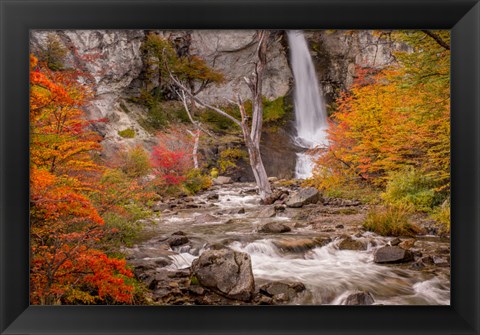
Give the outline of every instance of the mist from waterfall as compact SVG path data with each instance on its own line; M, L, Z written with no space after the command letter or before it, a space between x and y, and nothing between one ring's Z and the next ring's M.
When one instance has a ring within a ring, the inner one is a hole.
M302 31L288 31L287 34L289 43L291 63L294 79L294 99L297 134L295 138L295 143L306 150L329 145L325 134L328 127L326 110L322 92L320 88L313 63L305 37ZM313 165L312 156L305 152L297 153L295 177L299 179L304 179L312 176Z

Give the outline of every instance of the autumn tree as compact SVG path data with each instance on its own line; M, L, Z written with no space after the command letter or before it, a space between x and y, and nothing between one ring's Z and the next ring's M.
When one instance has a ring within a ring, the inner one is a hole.
M99 192L97 182L104 169L92 159L92 154L100 149L98 136L87 129L93 121L86 120L82 109L89 96L88 89L77 82L78 74L74 71L52 71L37 62L36 58L31 56L30 84L31 166L30 183L31 195L30 199L31 207L31 300L32 304L85 303L131 303L134 289L130 281L133 274L126 267L125 260L110 258L97 248L104 232L102 228L104 221L92 199L93 194Z
M328 187L330 182L344 182L358 180L383 187L392 180L392 172L405 171L413 169L431 181L430 186L435 192L448 194L450 182L450 79L449 31L404 31L395 33L392 37L410 46L410 51L394 53L398 64L389 67L379 73L373 75L365 71L357 71L357 77L351 90L343 94L338 101L338 109L332 116L332 121L328 133L330 144L328 151L319 158L315 178L320 187Z

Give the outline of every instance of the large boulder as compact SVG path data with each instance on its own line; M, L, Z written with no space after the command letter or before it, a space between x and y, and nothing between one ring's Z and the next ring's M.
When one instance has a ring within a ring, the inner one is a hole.
M406 250L401 248L397 246L387 246L377 249L374 255L374 263L400 263L412 261L414 258L413 254L410 250Z
M292 229L288 226L279 222L271 222L266 224L259 229L259 232L266 233L281 233L290 232L291 230Z
M192 263L192 273L198 280L201 285L210 289L228 298L246 301L251 301L255 287L251 264L251 260L249 255L245 253L239 252L229 249L221 249L219 250L207 250L198 258Z
M303 188L296 192L292 194L287 198L286 203L287 206L293 208L299 208L307 204L312 204L317 203L320 198L320 193L316 188L310 187L308 188Z

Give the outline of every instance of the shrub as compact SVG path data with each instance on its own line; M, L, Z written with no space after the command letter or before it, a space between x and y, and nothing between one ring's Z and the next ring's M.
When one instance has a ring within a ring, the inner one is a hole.
M122 137L123 138L134 138L135 136L135 130L131 128L128 128L120 131L118 131L118 135Z
M187 190L187 192L191 194L195 194L202 190L208 189L208 188L212 186L212 181L210 177L206 175L203 175L199 169L192 169L187 173L185 183L184 181L184 186Z
M446 201L445 203L440 206L436 207L433 211L431 215L431 218L435 220L440 229L441 232L446 234L450 233L451 215L450 201Z
M220 169L222 173L228 170L229 169L235 169L237 166L237 162L241 159L246 160L248 157L247 153L243 150L236 148L230 148L223 150L220 154L220 158L218 162Z
M136 178L144 176L148 174L151 170L150 159L148 154L142 147L138 146L134 148L120 154L120 160L119 167L128 177L132 178Z
M64 67L64 61L67 53L67 49L63 45L60 40L58 36L53 33L49 33L47 37L45 49L41 51L39 57L42 62L45 62L49 69L56 71L62 70Z
M263 101L264 106L263 115L263 119L266 123L278 121L284 118L286 114L287 108L292 107L286 105L284 101L284 97L280 97L272 101L265 99Z
M434 190L435 186L432 180L424 175L421 174L413 168L410 167L405 169L395 172L389 174L388 181L385 192L382 194L382 198L388 203L394 205L412 205L416 210L428 212L438 203L438 196Z
M409 217L412 212L412 208L409 206L391 206L373 208L368 212L366 220L363 225L364 228L368 230L384 236L414 236L420 233L421 229L415 225L409 222Z

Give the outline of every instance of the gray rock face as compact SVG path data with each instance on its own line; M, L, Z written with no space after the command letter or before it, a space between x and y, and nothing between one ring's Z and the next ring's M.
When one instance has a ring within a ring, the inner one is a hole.
M298 208L303 206L307 204L313 204L317 203L320 198L320 193L316 188L311 187L307 188L303 188L297 192L292 194L287 198L286 203L287 206L293 208Z
M399 263L412 261L414 259L413 254L411 251L403 249L397 246L387 246L377 249L374 255L374 263Z
M357 292L348 296L345 302L345 305L370 305L374 303L374 301L373 297L370 292Z
M290 232L291 230L291 228L290 227L278 222L271 222L266 224L259 229L260 232L267 233L281 233Z
M209 288L229 298L245 301L251 300L255 287L251 264L250 256L245 253L234 251L230 249L222 249L218 250L207 250L197 259L192 264L192 272L202 286Z

